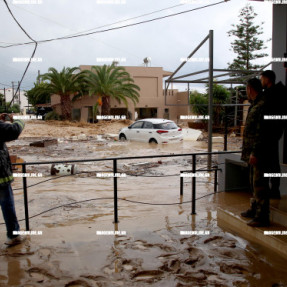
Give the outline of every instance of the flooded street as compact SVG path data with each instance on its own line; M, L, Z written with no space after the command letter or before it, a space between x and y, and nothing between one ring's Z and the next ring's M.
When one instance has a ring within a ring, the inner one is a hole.
M43 177L27 178L30 222L30 230L41 231L43 235L31 235L24 244L7 249L2 247L0 255L0 286L85 286L264 286L287 286L286 260L217 226L217 198L220 194L213 194L214 175L204 178L197 178L196 203L196 215L191 215L191 178L184 178L184 194L180 196L180 171L191 170L193 158L181 157L117 161L118 173L127 173L126 177L118 178L118 213L119 223L114 224L113 178L99 178L96 173L113 172L112 161L76 163L77 174L66 176L50 176L51 164L28 166L27 173L42 173ZM151 155L162 155L201 152L206 151L206 141L185 141L178 144L154 145L132 142L121 142L101 136L94 136L84 140L72 140L60 137L59 144L41 148L28 146L39 138L34 136L22 138L9 144L11 154L16 154L28 162L34 162ZM22 179L17 177L13 185L18 219L24 219ZM206 156L198 156L197 168L206 168ZM0 226L0 237L1 245L5 240L5 224ZM118 231L120 235L101 235L101 231ZM206 233L201 235L184 234L186 230ZM222 144L217 144L214 149L222 150ZM21 230L25 230L25 222L21 220ZM0 222L4 221L1 215Z

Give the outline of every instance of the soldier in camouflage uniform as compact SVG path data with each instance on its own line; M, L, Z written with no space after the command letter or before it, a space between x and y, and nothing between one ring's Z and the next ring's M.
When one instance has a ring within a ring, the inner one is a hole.
M248 81L246 89L248 98L251 103L249 109L243 136L242 156L241 159L248 163L250 171L250 185L253 192L254 199L251 202L251 208L246 211L241 213L241 216L253 219L247 224L250 226L256 227L269 225L269 191L268 178L264 177L264 172L268 172L268 165L265 160L263 151L265 147L263 140L263 132L262 128L263 126L264 104L262 90L262 86L260 80L256 78L253 78Z

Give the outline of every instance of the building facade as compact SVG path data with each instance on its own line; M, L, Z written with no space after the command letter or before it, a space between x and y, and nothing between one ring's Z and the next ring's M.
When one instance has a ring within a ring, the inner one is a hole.
M111 99L111 115L124 115L134 120L142 118L165 118L177 121L181 115L189 115L188 96L188 92L180 92L175 89L168 89L166 97L163 87L163 79L171 74L170 72L164 71L162 67L148 67L124 66L125 69L133 79L135 84L140 87L139 95L140 93L139 101L135 106L131 100L128 100L128 108L123 103L119 104L115 99ZM91 122L94 116L93 114L93 106L98 102L98 96L95 95L91 96L86 95L80 99L73 102L72 105L72 116L73 120ZM61 114L60 103L60 97L54 94L51 98L51 105L55 108L57 113ZM81 65L79 70L91 70L92 65ZM178 104L183 104L186 106L178 106Z
M13 96L16 90L14 87L14 89L10 88L6 88L4 89L0 89L0 93L4 95L7 103L9 102L10 103L12 99L13 99L12 106L13 104L17 104L19 105L21 110L25 110L26 109L28 105L28 101L24 91L18 91L17 95L13 98Z

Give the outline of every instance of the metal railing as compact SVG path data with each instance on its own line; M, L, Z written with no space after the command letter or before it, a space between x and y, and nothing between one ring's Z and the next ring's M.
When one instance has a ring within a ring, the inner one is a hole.
M26 167L33 165L59 164L90 162L111 161L113 164L113 174L117 174L118 170L117 165L118 161L129 160L142 159L159 158L182 157L192 157L192 168L191 172L195 174L198 171L215 171L214 188L214 192L218 191L217 190L217 173L220 169L216 166L211 169L196 169L196 157L204 155L209 156L215 155L224 154L240 153L240 151L224 151L222 152L212 152L194 153L184 154L162 155L141 156L125 157L116 157L110 158L92 159L76 160L56 161L34 162L15 163L12 165L18 166L22 166L22 173L26 175ZM29 231L29 217L28 194L27 178L24 175L22 184L23 186L24 202L25 216L25 220L26 230ZM116 175L113 179L114 218L114 223L118 223L118 181ZM191 214L196 214L196 197L196 179L195 175L192 179L192 188L191 193L192 197L191 204ZM180 177L180 195L183 196L183 177ZM179 173L190 172L189 170L183 170Z

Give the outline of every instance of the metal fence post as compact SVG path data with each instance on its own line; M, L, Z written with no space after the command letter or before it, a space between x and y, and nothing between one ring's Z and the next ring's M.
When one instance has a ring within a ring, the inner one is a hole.
M196 187L196 173L195 175L196 171L196 156L194 153L192 156L192 171L193 175L192 180L192 214L196 214L196 210L195 212L196 207L195 203Z
M214 82L213 75L213 68L214 70L213 63L213 30L209 30L209 71L208 90L208 94L209 92L208 99L208 109L209 113L208 130L208 153L212 152L212 136L213 116L213 80ZM212 160L211 154L209 154L208 157L208 169L210 169Z
M215 168L214 183L214 193L218 192L217 191L217 186L218 182L217 179L218 171L218 167L216 164Z
M29 217L28 202L27 185L27 179L24 175L23 178L23 184L24 200L25 216L26 231L29 231ZM22 168L22 173L25 174L26 172L26 165L27 164L23 163Z
M227 140L228 128L227 113L227 106L225 106L224 109L224 127L225 125L224 132L224 151L227 151Z
M181 175L183 174L181 170L180 175L180 196L183 196L183 185L184 181L183 183L183 177Z
M117 175L116 177L117 169L117 160L115 159L113 159L113 165L114 181L114 223L118 223L119 222L118 219L118 204L117 187Z

